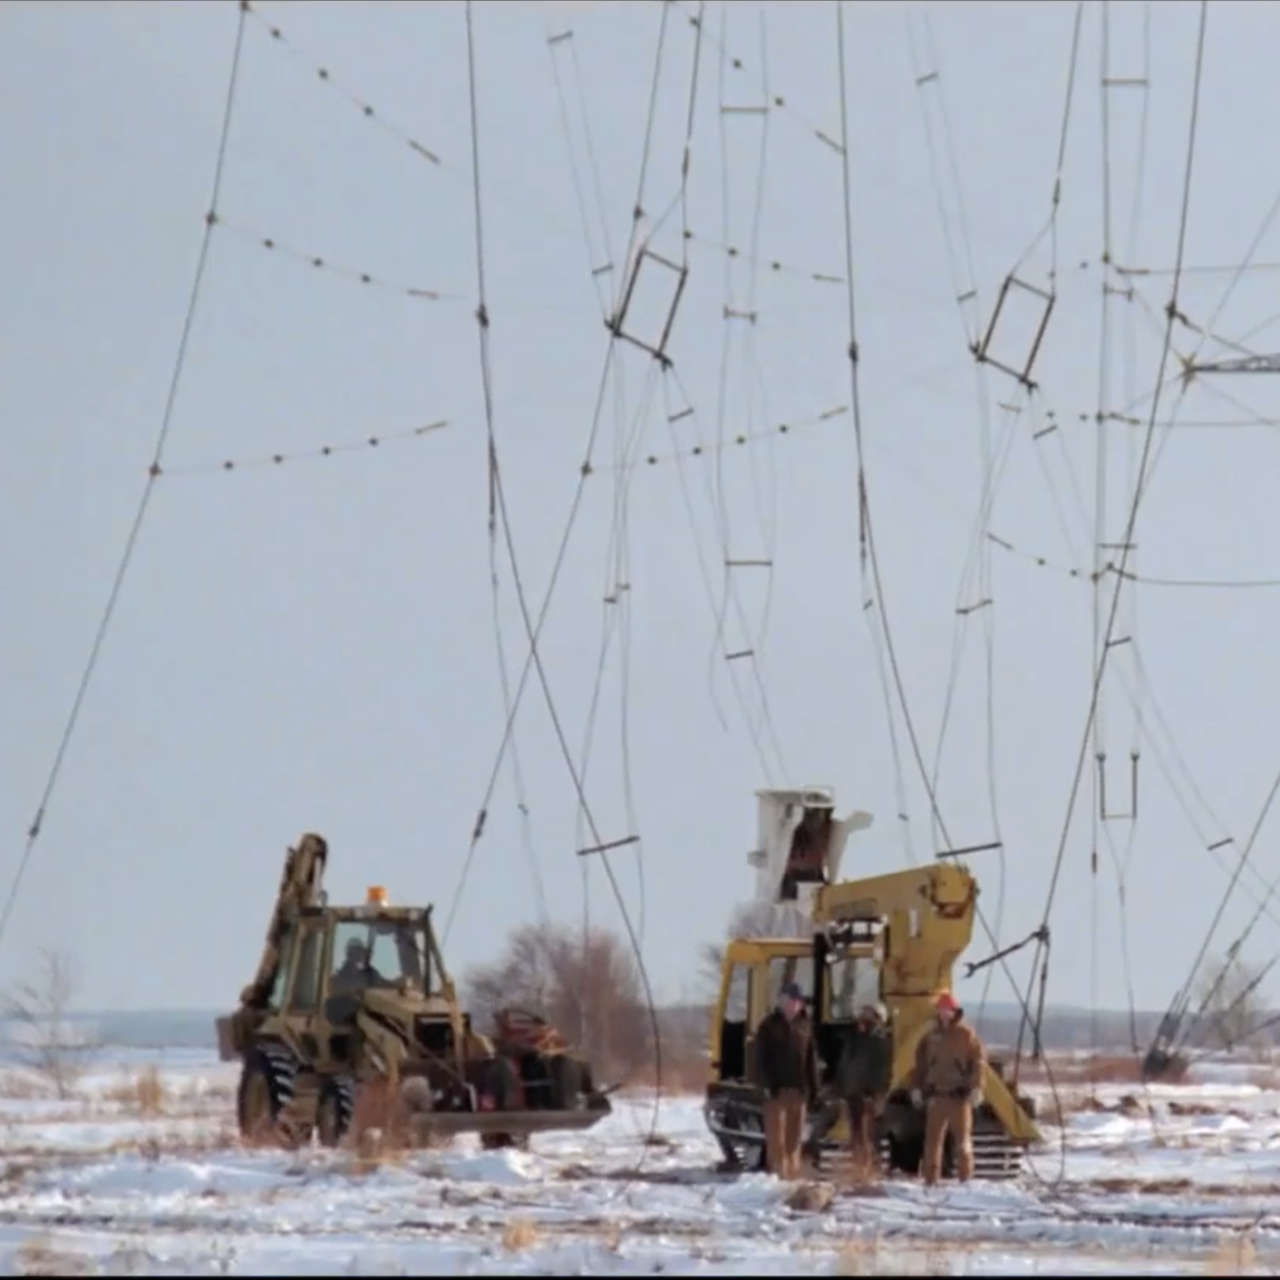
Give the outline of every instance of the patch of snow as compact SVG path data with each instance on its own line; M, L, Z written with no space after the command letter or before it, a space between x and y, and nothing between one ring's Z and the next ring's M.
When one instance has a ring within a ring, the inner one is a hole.
M46 1269L152 1274L631 1274L896 1274L1067 1275L1203 1273L1208 1257L1235 1248L1234 1274L1280 1265L1280 1096L1255 1084L1207 1082L1149 1090L1100 1085L1091 1104L1052 1129L1023 1181L923 1188L916 1180L890 1178L863 1195L840 1189L822 1213L789 1208L791 1187L767 1175L723 1176L696 1097L618 1096L613 1115L588 1132L537 1135L528 1151L483 1152L473 1136L450 1148L368 1162L346 1152L245 1150L217 1139L234 1118L234 1071L188 1050L175 1055L137 1052L97 1066L77 1103L4 1098L0 1110L6 1149L0 1210L0 1266L22 1272L37 1255ZM160 1073L168 1113L144 1117L118 1097L122 1077L153 1067Z
M473 1155L437 1157L441 1176L457 1181L482 1183L500 1186L518 1186L547 1176L544 1163L530 1153L507 1149L499 1151L481 1152Z

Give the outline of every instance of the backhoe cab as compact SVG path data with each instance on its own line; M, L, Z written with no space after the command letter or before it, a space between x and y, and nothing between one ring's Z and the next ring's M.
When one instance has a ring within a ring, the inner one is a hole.
M360 1093L368 1088L390 1106L390 1116L417 1142L433 1136L478 1131L485 1146L507 1146L537 1131L591 1128L612 1110L608 1098L593 1087L590 1068L539 1015L511 1008L498 1013L492 1037L478 1034L460 1007L433 928L431 908L392 907L381 888L371 888L364 906L328 906L321 887L328 850L323 838L309 834L288 854L257 977L242 993L238 1011L216 1022L221 1057L243 1062L238 1098L239 1128L245 1138L273 1137L296 1147L316 1134L323 1145L335 1146L350 1132Z
M847 1124L833 1092L835 1068L861 1008L877 1000L888 1008L893 1051L892 1090L878 1126L881 1154L890 1169L915 1174L923 1153L923 1114L910 1104L909 1077L918 1043L933 1021L936 994L952 988L952 968L971 940L978 886L968 871L947 862L860 880L835 881L835 871L850 831L870 826L869 814L836 821L830 791L812 789L805 792L760 792L761 852L750 857L760 876L758 892L775 902L790 901L791 886L807 886L804 937L733 940L727 948L711 1032L711 1074L703 1111L729 1168L759 1169L764 1161L763 1094L754 1072L754 1034L787 983L796 982L808 997L823 1074L824 1105L811 1110L806 1141L811 1155L847 1148ZM1010 1178L1020 1173L1025 1149L1040 1139L1031 1098L1014 1095L1003 1079L1001 1063L993 1058L974 1126L975 1177ZM807 825L831 833L821 865L807 848L797 859L785 842ZM827 810L816 818L807 818L806 809Z

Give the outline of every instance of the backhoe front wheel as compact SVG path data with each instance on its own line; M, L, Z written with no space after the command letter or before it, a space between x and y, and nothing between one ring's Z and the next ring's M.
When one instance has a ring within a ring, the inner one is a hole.
M295 1095L297 1063L287 1049L263 1046L250 1051L244 1061L237 1097L237 1112L240 1135L248 1143L280 1141L283 1136L280 1120Z
M321 1145L330 1148L337 1147L350 1131L354 1117L355 1103L355 1081L346 1076L326 1078L321 1087L317 1109L316 1128L317 1136Z

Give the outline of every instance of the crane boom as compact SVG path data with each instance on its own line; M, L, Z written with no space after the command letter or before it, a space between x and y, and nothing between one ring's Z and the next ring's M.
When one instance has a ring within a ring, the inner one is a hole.
M1250 355L1223 360L1198 362L1193 361L1186 364L1184 371L1184 377L1207 373L1223 374L1265 373L1269 374L1280 373L1280 354L1269 354L1265 355Z
M973 875L955 863L938 863L825 886L818 890L813 911L815 925L820 929L857 921L882 922L882 996L890 1000L923 997L952 988L953 967L972 939L978 889Z

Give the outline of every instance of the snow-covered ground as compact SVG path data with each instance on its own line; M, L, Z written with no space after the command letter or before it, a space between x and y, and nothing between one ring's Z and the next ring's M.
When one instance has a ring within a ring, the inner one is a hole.
M234 1071L200 1052L123 1052L98 1060L65 1102L0 1068L0 1265L9 1274L745 1274L1268 1274L1280 1267L1280 1093L1258 1083L1254 1069L1227 1063L1194 1071L1189 1084L1156 1088L1059 1085L1066 1115L1022 1184L948 1186L929 1193L912 1181L889 1180L876 1187L838 1186L826 1207L793 1203L796 1188L762 1175L722 1177L695 1098L639 1096L620 1101L614 1115L588 1134L538 1136L530 1152L481 1153L470 1139L449 1149L363 1162L355 1153L246 1151L233 1138Z

